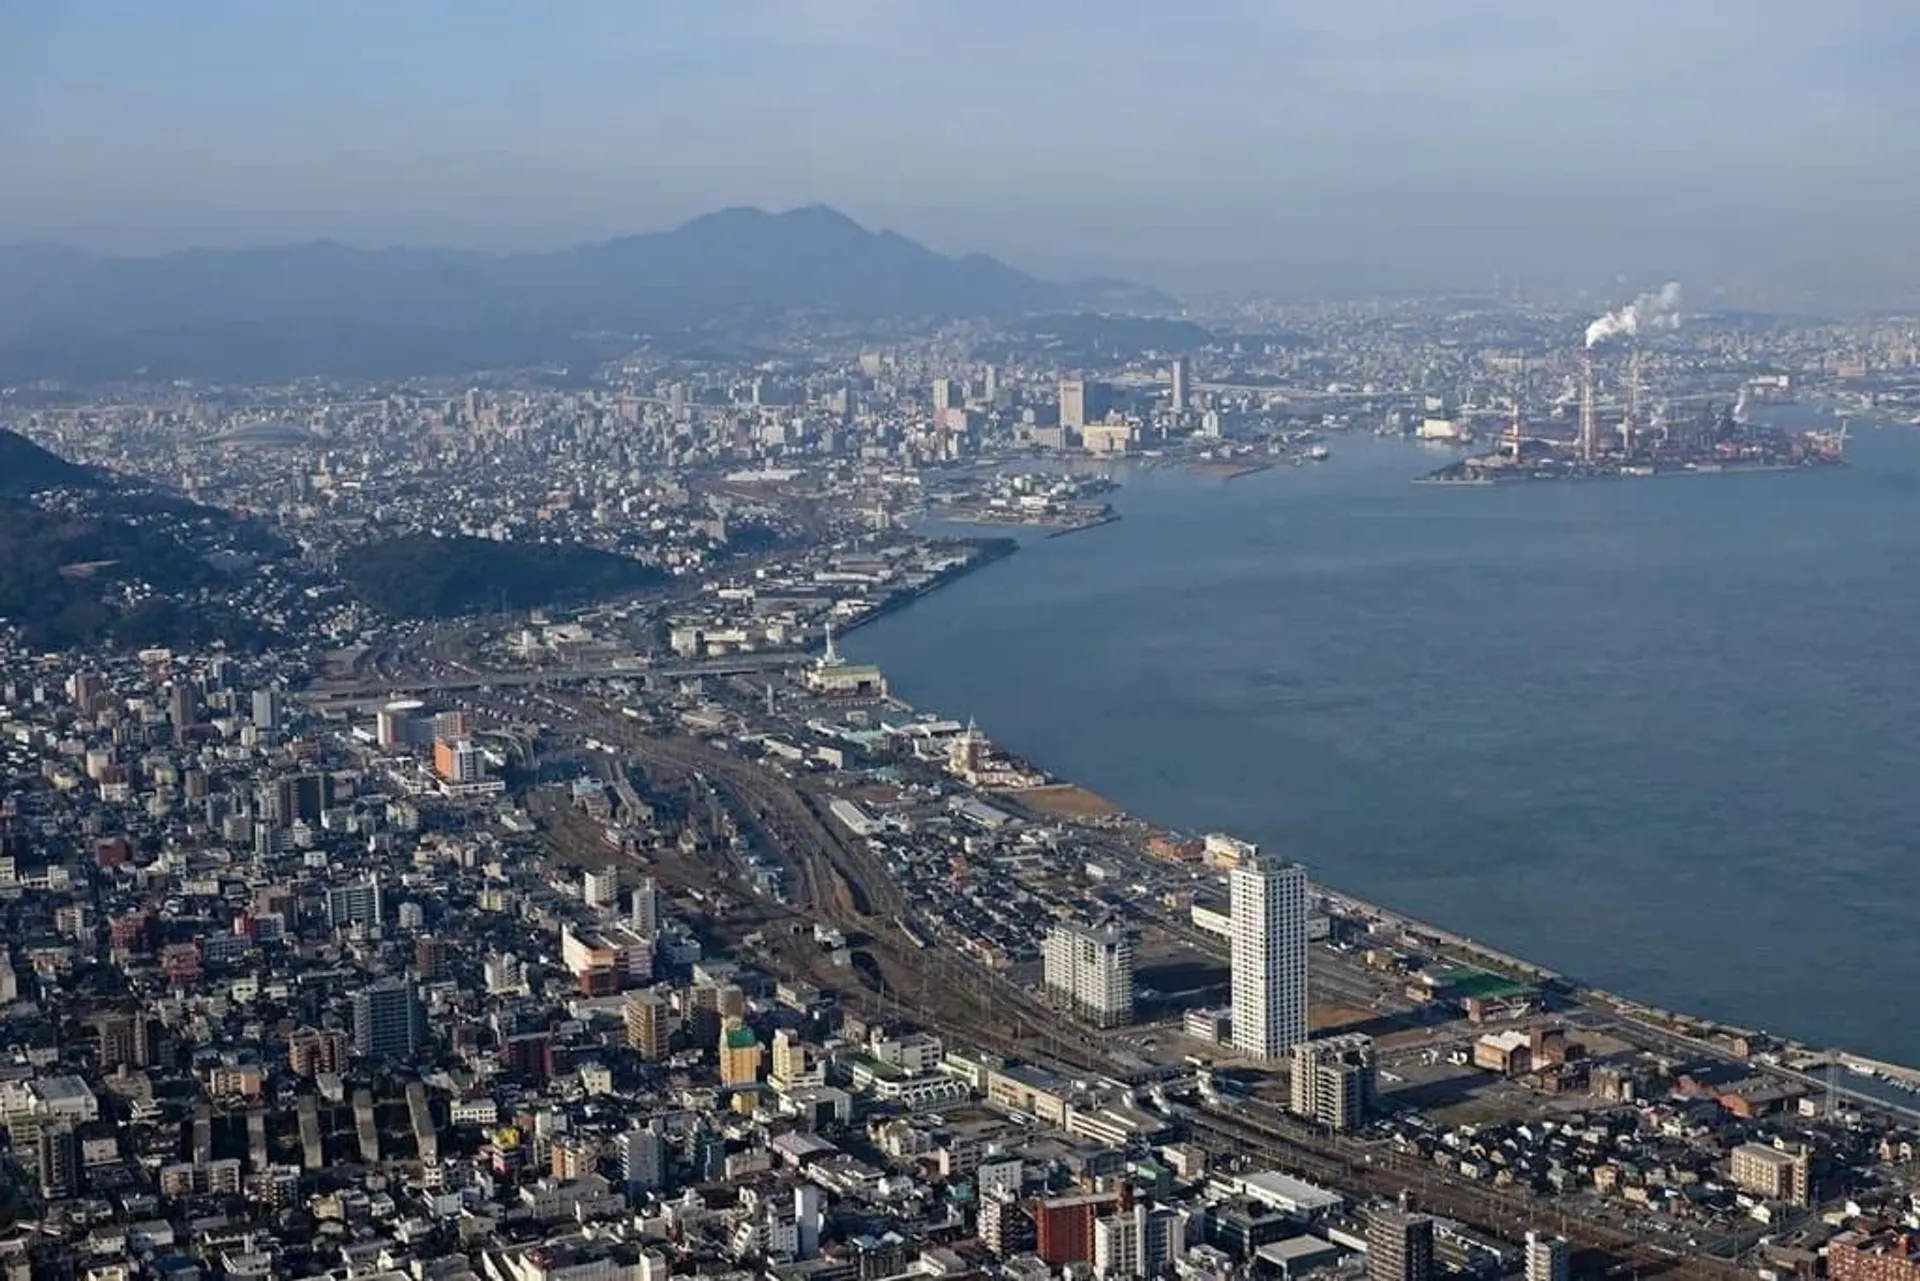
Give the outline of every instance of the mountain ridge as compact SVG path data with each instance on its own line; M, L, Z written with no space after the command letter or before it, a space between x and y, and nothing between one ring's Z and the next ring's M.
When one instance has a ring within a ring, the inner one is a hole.
M235 250L196 248L145 257L111 257L43 247L0 247L0 378L156 376L245 377L308 373L446 373L501 363L542 363L579 353L583 335L679 330L809 311L852 319L1005 317L1087 305L1153 310L1173 305L1153 290L1107 281L1074 284L1042 280L987 254L945 255L889 230L872 230L827 205L810 205L775 213L738 205L698 216L674 227L537 253L491 254L432 248L363 249L331 239Z
M10 429L0 427L0 498L18 498L42 490L58 488L97 488L100 478L90 469L68 460Z

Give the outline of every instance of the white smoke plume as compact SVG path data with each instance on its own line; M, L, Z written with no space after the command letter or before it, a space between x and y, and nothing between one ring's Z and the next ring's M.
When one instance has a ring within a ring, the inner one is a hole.
M1624 306L1593 321L1587 328L1585 336L1586 346L1590 348L1614 338L1634 336L1646 330L1677 329L1681 321L1681 288L1677 282L1668 282L1656 293L1643 294Z

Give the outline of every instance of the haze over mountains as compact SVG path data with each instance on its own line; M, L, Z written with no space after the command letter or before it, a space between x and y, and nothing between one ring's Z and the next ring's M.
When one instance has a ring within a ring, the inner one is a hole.
M431 249L367 250L330 242L245 250L193 250L146 258L100 257L60 248L0 248L0 379L110 377L140 372L161 376L263 378L308 374L404 375L577 357L584 334L696 329L804 310L854 319L997 316L1082 307L1164 309L1170 301L1150 290L1115 282L1059 283L1038 279L986 255L947 257L889 231L873 232L830 208L810 206L778 214L740 207L705 215L668 231L630 236L551 253L496 256Z

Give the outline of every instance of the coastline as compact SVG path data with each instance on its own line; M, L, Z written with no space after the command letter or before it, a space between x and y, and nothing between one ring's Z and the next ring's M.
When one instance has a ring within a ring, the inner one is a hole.
M1735 1042L1752 1041L1764 1035L1760 1030L1687 1012L1676 1003L1662 1005L1592 984L1489 943L1316 881L1314 890L1357 915L1388 922L1439 943L1487 967L1547 985L1572 1004L1598 1010L1678 1046L1747 1064L1753 1071L1773 1074L1816 1090L1829 1085L1821 1077L1829 1062L1850 1081L1883 1085L1890 1081L1900 1089L1920 1091L1920 1069L1899 1062L1801 1040L1788 1031L1765 1034L1775 1053L1749 1053ZM1909 1102L1835 1082L1835 1094L1914 1117L1920 1098ZM1663 473L1615 479L1656 479L1663 475L1722 475L1795 470L1824 470L1796 465L1761 465L1752 467ZM1156 833L1171 830L1128 809L1125 792L1103 791L1117 803L1123 816ZM1085 788L1064 775L1046 771L1058 783Z
M1114 523L1121 519L1119 513L1109 510L1108 512L1094 519L1079 524L1053 529L1044 536L1050 539L1060 538L1089 531Z
M1459 463L1413 479L1410 483L1417 486L1444 488L1487 488L1516 487L1534 484L1568 484L1639 481L1689 477L1711 477L1822 471L1847 466L1843 459L1817 463L1772 463L1745 465L1677 468L1644 472L1601 471L1559 475L1524 473L1504 477L1475 473L1471 479L1443 474Z
M1019 540L1008 536L953 538L944 541L972 546L976 553L963 564L945 571L919 587L898 590L885 597L875 607L852 619L842 626L839 635L847 635L900 610L954 582L980 571L1016 553L1019 549Z
M1555 993L1570 1005L1598 1011L1640 1029L1666 1050L1676 1044L1814 1089L1825 1090L1865 1106L1895 1113L1908 1121L1920 1121L1920 1068L1869 1057L1840 1047L1817 1050L1790 1037L1771 1037L1763 1031L1660 1007L1588 983L1495 946L1311 879L1308 891L1347 916L1386 925L1427 944L1451 959L1468 961L1491 972L1533 983ZM1047 787L1068 790L1101 800L1113 809L1095 814L1046 813L1049 821L1079 825L1133 822L1155 837L1178 840L1181 833L1126 809L1124 805L1023 757L1023 761L1047 775ZM1902 1102L1854 1085L1854 1078L1885 1083L1916 1094L1913 1102ZM1778 1040L1786 1054L1748 1053L1743 1046L1756 1039ZM1847 1083L1814 1074L1813 1069L1829 1066L1847 1073ZM887 702L910 714L924 711L899 696L889 695ZM1795 1066L1784 1058L1819 1060Z

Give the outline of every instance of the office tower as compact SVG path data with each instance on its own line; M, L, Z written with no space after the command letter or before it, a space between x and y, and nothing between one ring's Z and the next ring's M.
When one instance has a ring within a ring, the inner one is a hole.
M1123 1209L1130 1195L1124 1190L1116 1192L1090 1193L1052 1197L1035 1202L1032 1210L1035 1228L1035 1250L1040 1259L1056 1269L1092 1262L1096 1226L1099 1220Z
M152 1063L149 1026L145 1014L137 1013L110 1015L100 1020L98 1060L102 1071L121 1067L142 1068Z
M936 419L943 419L945 411L960 408L962 403L957 386L951 378L941 377L933 380L933 408Z
M725 1178L727 1153L726 1140L720 1134L702 1133L696 1136L692 1144L691 1164L696 1181L704 1183L718 1182Z
M256 729L266 732L274 732L280 728L281 715L279 693L272 689L261 689L253 692L251 696L251 720Z
M105 693L105 683L99 674L89 671L79 671L71 678L70 685L72 698L75 706L83 716L92 714L96 703Z
M332 778L326 773L308 772L285 777L276 781L275 811L272 820L288 824L299 821L315 824L319 823L324 812L332 803Z
M453 950L443 938L423 932L413 943L413 971L422 983L435 983L447 975L447 962L453 961ZM403 931L407 925L407 907L419 912L420 906L415 903L400 903L399 908L399 923Z
M198 723L200 704L200 692L192 681L182 679L175 683L171 691L169 701L169 718L177 740Z
M431 732L436 740L441 739L454 741L471 738L471 719L467 711L455 709L438 713L431 718Z
M999 371L996 364L987 364L984 369L983 380L983 400L991 405L998 399L999 391Z
M658 991L644 990L630 996L624 1006L623 1015L628 1046L644 1060L657 1061L667 1058L670 1030L670 1015L665 998Z
M1189 383L1190 375L1189 360L1185 357L1175 357L1171 363L1171 408L1176 414L1188 410L1190 389Z
M1150 1275L1142 1270L1138 1239L1137 1222L1147 1207L1137 1206L1099 1220L1094 1224L1092 1259L1093 1275L1103 1281L1115 1278Z
M56 1120L43 1125L37 1137L36 1149L39 1182L42 1196L47 1201L63 1200L77 1195L81 1187L82 1166L78 1138L70 1122Z
M1095 423L1107 420L1113 412L1113 390L1111 385L1103 381L1089 379L1082 382L1084 423Z
M1570 1281L1571 1250L1568 1242L1562 1238L1550 1237L1530 1230L1526 1237L1525 1281Z
M1103 1028L1132 1023L1134 1013L1133 940L1124 930L1113 926L1091 927L1067 922L1053 927L1043 943L1045 985L1051 994L1079 1016Z
M1295 1043L1291 1050L1290 1109L1297 1115L1312 1119L1339 1133L1363 1126L1375 1098L1377 1075L1377 1054L1372 1038L1360 1032Z
M632 892L629 923L634 930L644 937L653 938L659 932L657 891L652 876L641 876Z
M1367 1215L1368 1281L1431 1281L1433 1274L1433 1223L1430 1218L1397 1208L1374 1210Z
M424 705L416 700L400 700L390 703L376 715L376 743L383 750L402 750L414 744L428 724L424 715Z
M1137 1205L1100 1219L1094 1224L1092 1264L1095 1276L1103 1281L1117 1277L1156 1277L1170 1275L1185 1253L1185 1215L1167 1208Z
M794 1209L797 1240L796 1257L803 1260L818 1256L823 1221L821 1189L810 1181L796 1184L794 1191Z
M275 826L286 826L290 821L284 808L288 796L277 783L272 784L262 783L253 788L253 815L259 822Z
M484 772L481 756L470 739L436 739L434 745L434 757L435 771L443 781L457 786L483 782Z
M352 923L358 923L376 928L382 923L384 906L382 888L377 878L370 877L364 881L332 886L328 889L328 913L330 927L337 931Z
M353 1034L356 1054L366 1058L411 1061L420 1055L427 1043L425 1012L414 984L410 980L394 978L379 981L355 994L353 1001Z
M1257 855L1230 872L1232 1035L1234 1047L1247 1056L1266 1061L1277 1060L1307 1036L1308 1001L1307 946L1307 878L1304 866Z
M656 1125L627 1131L615 1141L626 1190L630 1198L636 1194L661 1189L666 1183L666 1145L664 1136Z
M1062 377L1058 385L1059 424L1063 429L1078 430L1083 428L1088 420L1086 386L1085 381L1078 377Z

